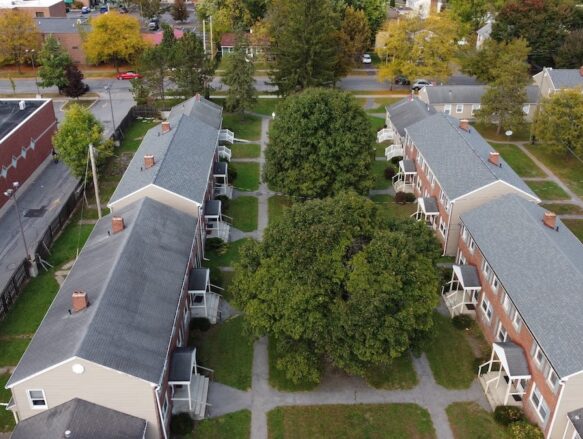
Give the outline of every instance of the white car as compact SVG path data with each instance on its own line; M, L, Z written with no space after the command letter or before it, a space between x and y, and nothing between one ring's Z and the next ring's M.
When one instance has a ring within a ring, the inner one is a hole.
M423 79L419 79L411 86L412 90L417 91L418 91L424 87L429 86L433 86L433 83L427 80Z
M372 62L372 60L370 54L364 54L362 57L362 63L365 64L371 64Z

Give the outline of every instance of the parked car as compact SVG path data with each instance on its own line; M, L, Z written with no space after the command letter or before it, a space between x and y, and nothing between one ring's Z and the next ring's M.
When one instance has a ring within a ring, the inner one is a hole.
M143 78L141 77L143 76L138 73L132 71L129 71L125 72L121 72L115 77L119 80L129 80L139 78Z
M108 6L106 5L101 5L99 11L101 14L106 13L109 11Z
M159 18L155 17L153 18L151 18L148 23L148 29L152 31L155 31L159 29Z
M127 14L129 12L127 7L122 5L118 8L118 12L121 14Z
M410 85L410 80L406 77L402 75L399 75L394 78L394 84L399 85Z
M92 11L91 10L89 7L85 6L84 5L81 9L81 14L88 14Z
M371 55L369 54L364 54L362 57L362 63L365 64L371 64L372 62Z
M423 79L419 79L411 86L412 90L417 91L418 91L424 87L433 85L430 81Z

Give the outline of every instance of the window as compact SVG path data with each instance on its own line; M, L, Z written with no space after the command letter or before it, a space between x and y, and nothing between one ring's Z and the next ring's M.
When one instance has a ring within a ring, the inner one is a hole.
M499 322L498 325L497 336L497 340L500 342L505 342L507 339L507 332L502 323L503 322Z
M43 390L29 390L28 393L30 403L32 408L35 409L46 409L47 405L45 395Z
M485 316L488 321L491 321L493 312L492 307L489 301L486 297L484 294L481 306Z
M499 281L495 275L492 276L491 284L493 292L496 293L498 292L499 285Z
M445 237L446 232L447 228L445 223L442 218L440 218L439 229L442 235Z
M476 247L475 241L470 236L469 248L472 253L473 253Z
M17 166L18 158L14 156L12 156L12 161L11 163L13 168L17 168Z
M537 412L543 423L547 420L549 413L549 409L542 395L539 390L536 386L536 384L533 384L533 388L530 400L533 406Z
M555 393L558 388L559 383L559 379L557 375L551 367L549 374L547 378L550 387Z
M505 312L508 314L509 311L511 306L511 302L509 297L507 293L505 291L503 294L502 304Z
M472 104L471 111L471 115L474 116L476 111L480 110L481 106L481 104Z
M27 149L24 147L22 147L21 150L21 156L24 160L26 157L27 153Z
M451 104L448 104L444 105L444 113L449 115L450 114L451 114L452 107Z
M464 226L462 226L462 240L465 242L467 242L468 233L466 227Z
M531 355L535 361L536 364L541 370L546 360L543 352L539 345L534 342L531 349Z
M44 12L36 12L36 16L37 18L41 18L44 17Z
M423 157L419 154L418 153L417 160L417 161L420 167L423 167L424 163L424 161Z
M162 408L162 412L164 421L165 424L168 416L169 404L168 396L168 393L166 390Z
M522 109L525 115L528 115L529 114L530 106L531 105L527 104L523 106Z
M491 267L489 266L488 262L484 260L483 265L483 273L485 278L488 282L490 281L490 277L492 273Z
M519 332L521 328L522 324L522 318L514 306L514 313L512 317L512 321L513 325L517 332Z
M440 200L443 206L446 207L448 205L449 201L447 197L443 191L442 191L440 196Z
M464 108L464 105L462 104L456 104L456 113L462 113Z

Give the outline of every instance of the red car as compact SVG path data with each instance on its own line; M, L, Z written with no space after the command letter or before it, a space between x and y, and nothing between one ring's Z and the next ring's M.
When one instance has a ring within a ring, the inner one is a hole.
M129 80L139 78L143 78L141 77L143 76L138 73L131 71L126 71L128 72L123 72L116 75L118 76L116 76L118 80Z

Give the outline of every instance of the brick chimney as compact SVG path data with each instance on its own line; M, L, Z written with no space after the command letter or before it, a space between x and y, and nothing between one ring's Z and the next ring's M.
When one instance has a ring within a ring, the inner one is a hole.
M556 214L548 211L544 213L543 220L544 225L552 229L556 229Z
M155 160L154 155L149 154L144 156L144 165L145 169L148 169L154 166L155 164Z
M74 291L72 295L72 311L76 313L85 309L89 306L89 303L87 293L82 291Z
M123 218L114 216L113 218L112 216L112 233L115 234L124 230L125 227Z
M466 119L461 119L459 123L459 128L465 131L469 132L470 128L469 121Z
M580 76L583 76L583 67L582 65L579 69Z
M171 127L169 121L163 121L161 125L161 130L162 134L168 133L171 129Z
M489 154L488 161L493 164L497 166L500 166L500 154L497 152L490 152Z

